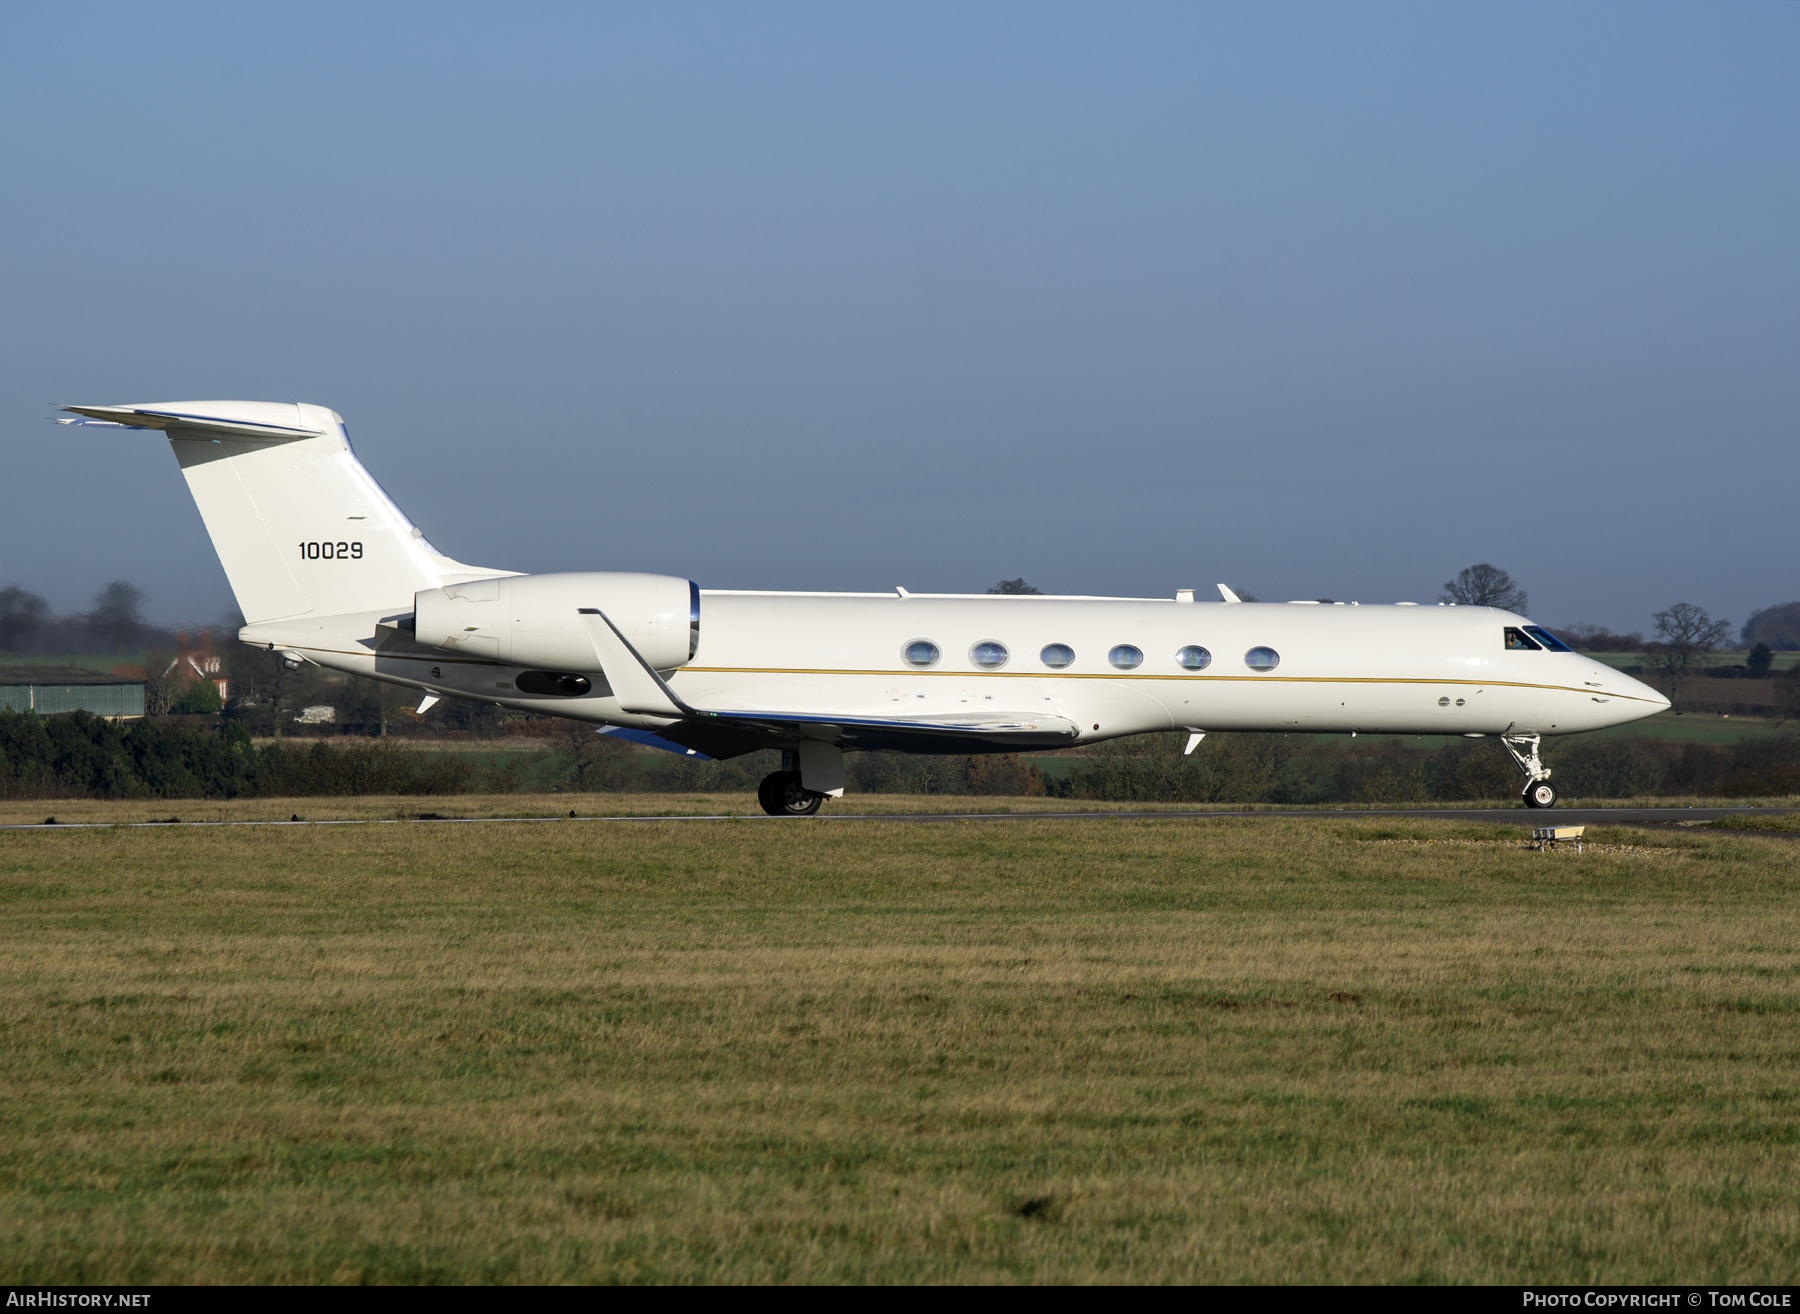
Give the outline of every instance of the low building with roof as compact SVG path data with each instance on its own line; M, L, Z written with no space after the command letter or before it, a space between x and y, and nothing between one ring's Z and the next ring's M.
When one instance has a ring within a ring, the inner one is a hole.
M46 715L84 710L104 718L137 718L145 715L145 680L76 667L0 665L0 709Z

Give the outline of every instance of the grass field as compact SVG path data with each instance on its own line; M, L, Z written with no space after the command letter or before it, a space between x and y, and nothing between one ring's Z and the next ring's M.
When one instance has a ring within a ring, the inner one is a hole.
M1800 832L1800 815L1787 814L1775 816L1736 816L1722 820L1692 823L1692 825L1711 829L1762 830L1784 832Z
M1585 854L1523 852L1516 831L1449 822L1251 820L835 826L789 821L0 833L6 1063L0 1081L0 1268L11 1282L1065 1281L1790 1282L1800 1267L1799 847L1777 838L1591 829Z

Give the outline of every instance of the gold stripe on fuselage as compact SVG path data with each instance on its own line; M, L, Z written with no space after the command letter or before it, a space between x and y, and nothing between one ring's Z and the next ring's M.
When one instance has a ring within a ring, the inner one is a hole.
M1207 682L1363 684L1383 684L1526 688L1647 702L1651 701L1638 696L1603 690L1508 680L1480 680L1459 678L1282 676L1276 675L1081 673L1051 670L1036 672L845 669L833 668L756 668L683 666L676 673L894 677L921 677L969 679L1060 679ZM358 657L380 657L389 661L412 661L424 665L456 665L514 669L519 664L481 659L445 658L314 648L292 643L288 649Z
M1650 702L1638 696L1600 690L1509 680L1479 680L1462 678L1279 676L1274 675L1082 673L1062 671L1028 672L900 670L856 670L821 668L747 668L686 666L679 672L787 675L898 676L919 676L966 679L973 678L1065 679L1212 682L1442 685L1525 688L1593 695L1600 692L1607 697Z

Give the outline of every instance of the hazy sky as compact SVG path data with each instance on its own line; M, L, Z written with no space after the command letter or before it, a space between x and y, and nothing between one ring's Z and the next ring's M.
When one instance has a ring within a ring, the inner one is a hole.
M497 569L650 569L721 587L973 591L1018 574L1051 591L1158 595L1224 580L1269 597L1432 601L1459 566L1492 560L1528 587L1537 619L1645 629L1651 611L1687 599L1740 624L1751 609L1800 597L1795 507L1800 458L1800 3L1712 4L922 4L10 5L0 12L0 415L6 440L0 572L72 611L117 576L137 581L156 620L212 619L231 595L163 439L50 425L51 404L239 398L322 402L344 414L363 461L444 552Z

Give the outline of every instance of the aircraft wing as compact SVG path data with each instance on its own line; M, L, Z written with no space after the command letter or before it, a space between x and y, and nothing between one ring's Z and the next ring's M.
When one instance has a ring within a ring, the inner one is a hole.
M759 748L789 745L796 737L818 739L852 749L906 748L918 752L961 753L1067 747L1079 734L1079 727L1061 716L999 712L908 717L872 717L864 715L763 710L718 711L694 708L681 699L598 609L581 609L608 683L628 713L668 718L678 723L657 729L657 736L714 757L728 757Z

